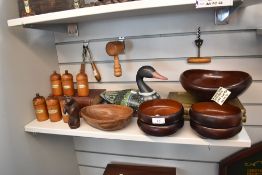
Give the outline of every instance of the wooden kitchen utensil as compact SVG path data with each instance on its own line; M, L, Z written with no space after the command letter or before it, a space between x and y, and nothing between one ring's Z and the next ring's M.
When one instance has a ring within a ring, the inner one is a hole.
M65 96L73 96L74 94L74 86L72 73L71 75L68 71L69 70L65 70L65 74L62 75L62 82L63 92Z
M63 94L62 86L61 75L57 73L56 72L55 70L52 75L50 76L51 88L53 97L54 96L62 96Z
M41 96L37 93L35 98L33 100L33 105L35 110L36 118L39 121L44 121L49 119L46 103L45 98L42 96Z
M195 44L198 48L198 56L196 57L191 57L187 59L187 62L190 63L210 63L211 61L211 57L200 57L200 47L202 46L203 42L203 41L200 37L201 33L200 30L200 26L198 29L197 35L198 39L196 41L195 39Z
M118 55L124 51L125 47L124 42L118 41L114 41L112 42L108 42L106 46L106 51L109 56L114 56L114 74L116 77L120 77L122 75L122 71L121 66L119 62L119 57Z

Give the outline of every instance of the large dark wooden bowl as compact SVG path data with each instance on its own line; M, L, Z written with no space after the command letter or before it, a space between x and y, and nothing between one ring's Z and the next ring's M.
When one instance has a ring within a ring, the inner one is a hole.
M171 135L178 131L181 127L182 128L184 124L184 120L177 121L177 122L170 125L162 126L156 126L147 124L138 119L137 122L138 125L140 129L144 132L149 135L156 136L166 136Z
M80 114L88 124L95 128L102 130L110 131L117 130L124 128L130 121L132 117L133 111L133 109L129 107L117 105L107 104L100 104L98 105L88 106L81 109Z
M154 100L146 101L139 106L138 114L138 118L143 122L152 125L169 125L174 123L178 121L183 119L184 108L183 108L182 104L174 100L168 99L156 99ZM153 122L153 119L158 119L156 118L161 118L165 120L165 122L163 123L158 124Z
M180 75L180 81L185 90L202 101L210 101L213 96L219 87L223 87L232 92L228 98L228 99L232 99L235 98L242 93L251 85L252 81L252 77L247 73L240 71L224 71L208 70L196 69L192 69L184 72Z
M225 139L230 138L234 136L239 133L242 129L242 125L237 126L235 127L224 129L218 129L210 128L206 127L194 122L195 121L190 120L190 124L192 128L193 129L201 136L206 138L217 139Z
M223 104L222 106L214 102L201 102L192 105L190 111L189 110L190 119L199 124L210 128L224 129L234 127L241 125L242 118L242 114L240 109L237 107L233 106L229 104Z

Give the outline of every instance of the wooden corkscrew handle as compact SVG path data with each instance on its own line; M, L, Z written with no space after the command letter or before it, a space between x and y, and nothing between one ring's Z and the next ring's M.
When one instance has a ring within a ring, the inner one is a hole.
M92 62L91 64L94 75L97 81L100 82L101 81L101 77L100 73L95 64L95 63Z
M119 58L118 55L115 55L114 58L114 74L116 77L120 77L122 75L122 71L121 66L119 62Z

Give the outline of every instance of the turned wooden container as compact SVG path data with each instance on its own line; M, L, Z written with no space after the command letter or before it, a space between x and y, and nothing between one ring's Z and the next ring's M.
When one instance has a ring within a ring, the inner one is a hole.
M78 96L83 97L88 96L89 94L88 78L87 74L85 72L85 64L81 64L81 68L79 73L78 73L76 77L77 85L77 92Z
M63 94L62 83L61 76L62 75L58 74L55 70L52 75L51 73L50 79L51 85L52 95L55 96L62 96Z
M63 92L65 96L73 96L74 94L74 87L73 78L72 74L69 73L67 69L64 74L62 76L62 82Z
M53 122L57 122L61 120L62 118L62 117L59 101L57 97L55 97L49 96L46 100L47 107L49 115L50 121Z
M46 103L45 98L42 96L41 96L37 93L33 100L33 105L35 110L36 118L39 121L44 121L49 119Z

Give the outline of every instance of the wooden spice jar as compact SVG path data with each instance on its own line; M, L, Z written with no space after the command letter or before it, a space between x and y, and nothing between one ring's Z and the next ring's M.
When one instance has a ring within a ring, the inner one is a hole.
M88 77L86 73L85 72L85 64L81 64L80 74L79 72L76 77L77 85L77 90L78 96L82 97L87 96L88 96L89 92L88 81Z
M74 94L74 87L73 78L72 74L69 73L67 69L65 72L66 73L62 75L62 82L63 92L65 96L73 96Z
M57 122L61 120L62 118L62 117L59 101L57 97L55 97L49 96L46 100L47 107L49 115L50 121L53 122Z
M52 95L55 96L62 96L63 94L62 86L61 75L57 73L56 72L55 70L52 75L50 77L51 87L52 91Z
M42 96L41 96L37 93L33 100L33 105L35 110L36 118L39 121L44 121L49 119L48 112L47 110L45 98Z

